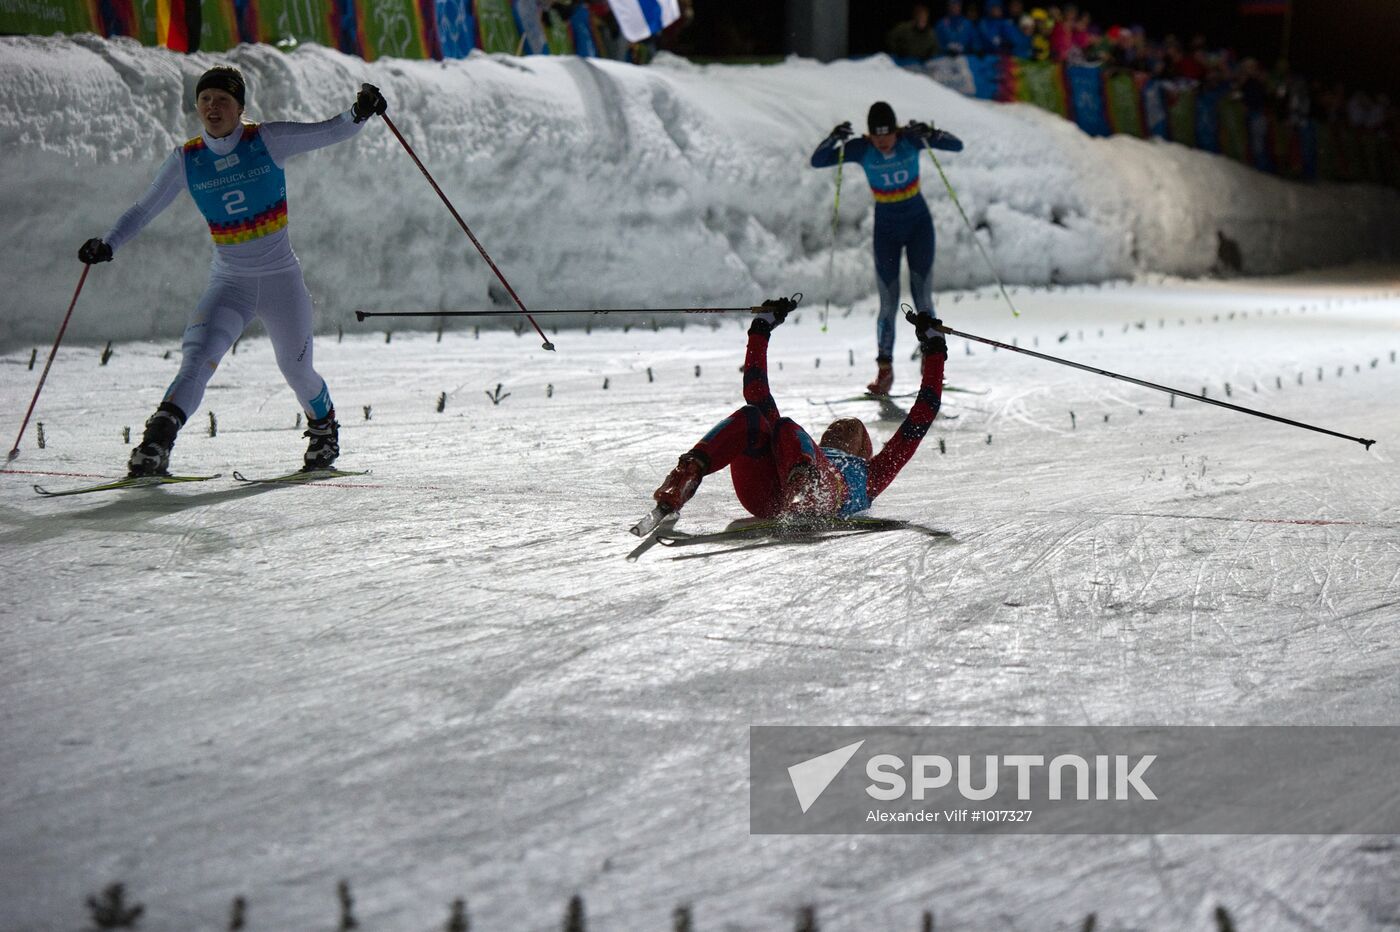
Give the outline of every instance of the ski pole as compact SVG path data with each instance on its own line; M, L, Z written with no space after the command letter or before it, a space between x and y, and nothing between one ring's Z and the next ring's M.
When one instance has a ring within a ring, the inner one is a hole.
M92 265L85 264L71 301L58 332L52 349L49 355L34 394L25 415L14 444L7 457L7 464L18 457L20 443L47 377L83 286Z
M1213 405L1242 413L1360 443L1368 450L1375 440L1356 437L1248 408L1105 370L959 331L942 325L940 330L944 333L1093 373L1181 397ZM906 316L912 315L912 309L907 309Z
M384 113L380 113L381 118L401 144L479 252L521 311L530 321L543 341L543 348L548 351L554 351L555 347L526 308L510 284L465 222L390 118Z
M761 306L739 307L688 307L654 308L588 309L537 309L531 313L539 315L631 313L636 314L663 314L680 313L691 314L760 313L768 309ZM497 310L429 311L383 311L379 312L356 310L356 320L362 322L368 317L491 317L508 316L517 312ZM795 294L793 300L800 302L801 292Z
M1001 294L1011 310L1014 317L1020 317L1019 313L1012 302L1000 277L995 267L980 241L975 230L957 197L954 190L933 150L927 138L923 138L923 143L930 156L951 199L961 216L971 235L973 241L998 285Z
M832 237L828 271L826 304L823 312L821 329L823 333L827 332L831 295L834 279L834 262L836 247L839 212L839 201L841 188L844 159L844 142L840 148L836 170L835 193L831 226Z

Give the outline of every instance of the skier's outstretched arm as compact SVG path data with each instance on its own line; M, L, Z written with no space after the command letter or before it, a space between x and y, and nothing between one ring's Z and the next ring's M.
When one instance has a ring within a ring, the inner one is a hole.
M772 420L778 417L776 403L772 397L767 375L767 350L772 329L781 324L787 315L797 305L792 299L783 298L765 301L762 306L767 310L756 315L750 327L743 372L743 390L746 403L756 406L762 411L765 418Z
M941 404L941 395L947 351L946 341L937 328L941 322L925 313L914 319L922 351L922 379L915 403L895 434L871 461L868 473L868 493L871 500L884 491L914 454L935 418Z
M166 158L149 188L134 205L124 212L113 227L101 239L89 239L80 251L79 258L86 263L109 261L116 250L133 238L169 205L185 186L184 161L178 148Z
M270 155L279 167L284 165L286 159L349 139L358 133L370 116L387 112L387 102L375 85L363 84L354 104L347 110L329 119L313 123L277 122L263 124L260 129Z

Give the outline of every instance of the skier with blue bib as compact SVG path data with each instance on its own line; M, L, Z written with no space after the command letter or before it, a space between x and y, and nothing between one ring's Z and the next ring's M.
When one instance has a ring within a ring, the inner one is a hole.
M936 245L931 215L920 189L919 161L924 145L947 151L961 151L964 145L956 136L917 121L900 128L891 105L882 101L872 104L868 114L868 136L853 139L850 122L842 123L820 144L810 159L813 168L837 166L844 146L844 160L862 165L875 200L874 260L880 304L877 326L877 377L866 388L874 395L888 395L893 383L892 355L895 337L895 316L900 290L900 254L906 254L915 311L935 318L932 296L932 275Z
M209 282L183 334L181 366L127 462L132 477L168 475L169 456L179 430L199 405L208 382L222 358L255 316L263 321L281 371L307 415L309 443L303 466L306 471L329 468L339 454L338 427L328 388L312 364L313 305L289 239L284 163L288 158L345 140L357 134L368 117L386 112L387 102L376 87L364 83L352 108L322 123L243 123L246 86L242 72L224 65L207 70L197 83L194 103L204 131L176 148L162 164L152 185L103 237L86 240L78 255L87 265L108 261L186 189L207 222L214 246Z

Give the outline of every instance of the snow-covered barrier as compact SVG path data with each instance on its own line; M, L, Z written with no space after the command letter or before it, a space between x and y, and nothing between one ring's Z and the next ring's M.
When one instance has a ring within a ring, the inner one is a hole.
M836 172L809 169L808 155L832 125L848 118L859 125L872 100L888 99L902 119L928 119L964 139L966 151L941 157L950 181L1004 279L1030 283L1087 281L1155 272L1202 276L1226 263L1246 273L1272 273L1396 254L1400 194L1368 186L1292 185L1222 158L1134 138L1091 139L1073 125L1027 105L999 105L969 99L881 58L825 65L797 58L776 66L697 66L669 56L648 68L578 58L474 56L451 62L384 60L370 63L313 45L285 54L267 46L243 45L223 55L180 55L127 40L81 37L0 38L0 146L5 166L0 252L7 295L0 307L0 349L50 341L81 270L75 252L86 238L103 234L149 183L161 157L200 128L190 105L195 78L211 64L228 61L246 71L250 120L319 120L349 107L360 81L378 83L392 104L390 114L529 307L629 307L741 301L802 290L812 299L849 303L873 293L871 197L858 169L844 170L832 285L826 286ZM376 124L348 143L293 160L288 166L291 239L304 264L323 330L354 329L354 310L508 308L510 301L390 132ZM210 247L202 219L183 196L143 234L89 276L67 339L87 341L177 337L205 281ZM924 162L924 186L939 237L937 288L987 283L991 276L930 162Z

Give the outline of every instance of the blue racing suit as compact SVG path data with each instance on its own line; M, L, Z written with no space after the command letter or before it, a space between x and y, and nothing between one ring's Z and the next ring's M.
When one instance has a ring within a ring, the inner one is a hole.
M877 322L877 359L891 361L895 336L895 316L900 290L899 260L902 252L907 254L911 293L916 310L935 316L932 298L932 277L935 249L935 237L931 216L920 189L919 162L925 138L904 129L891 152L884 154L865 137L845 141L845 161L859 163L865 172L875 200L874 260L881 306ZM841 141L833 135L822 142L812 156L811 165L817 169L837 165ZM964 145L955 135L936 129L926 141L934 148L949 151L961 151Z

